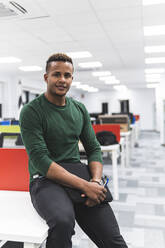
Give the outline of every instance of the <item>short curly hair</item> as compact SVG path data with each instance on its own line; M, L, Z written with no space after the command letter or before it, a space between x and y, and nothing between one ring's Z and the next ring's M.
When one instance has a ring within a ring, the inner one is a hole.
M46 63L46 72L48 72L51 62L57 61L68 62L72 64L73 67L73 62L71 58L72 57L70 57L67 55L63 53L57 53L52 55L48 58L48 59Z

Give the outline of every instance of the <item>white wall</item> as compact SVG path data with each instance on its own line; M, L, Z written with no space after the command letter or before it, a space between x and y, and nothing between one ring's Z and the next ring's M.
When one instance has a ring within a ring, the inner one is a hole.
M1 92L0 97L0 102L2 102L2 118L14 118L18 119L19 112L18 109L18 102L20 91L20 87L18 83L20 80L19 78L9 77L4 77L6 78L1 78L0 88ZM23 90L27 90L34 94L38 93L39 94L45 90L46 88L46 84L41 82L35 82L23 80L21 80L22 84L22 88Z
M7 77L9 78L3 78L1 83L1 87L2 93L1 91L2 109L2 118L6 118L15 117L16 115L18 99L17 98L17 84L14 78L13 78Z
M102 112L102 102L109 102L109 113L116 112L120 112L120 106L119 99L129 99L130 103L130 112L133 112L135 114L139 114L141 118L141 129L146 130L154 130L154 120L153 107L155 100L155 93L154 89L143 89L129 90L126 92L120 92L113 90L113 91L97 93L88 93L76 91L73 87L68 94L69 95L85 104L89 112ZM3 118L13 117L18 118L18 106L19 88L18 83L20 79L16 78L5 78L1 84L2 96L3 110L2 108L3 114ZM43 82L35 82L22 80L22 87L24 90L28 90L32 93L43 93L46 89L46 85L43 80Z
M0 82L0 103L2 103L2 88L3 84L4 83Z
M120 112L120 104L119 99L129 99L130 103L130 112L132 112L135 114L139 114L141 119L141 129L146 130L153 130L154 128L154 112L155 94L155 90L153 89L138 89L134 90L128 90L128 92L123 94L123 92L114 91L98 93L84 93L84 98L81 98L80 93L78 96L77 94L77 99L84 103L87 108L89 112L101 112L102 110L102 102L108 102L109 104L109 113L116 112Z

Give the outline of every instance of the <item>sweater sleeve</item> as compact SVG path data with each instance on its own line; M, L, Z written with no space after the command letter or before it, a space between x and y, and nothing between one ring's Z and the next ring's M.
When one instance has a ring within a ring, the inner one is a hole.
M80 139L83 145L87 155L88 161L89 164L92 161L98 161L102 163L103 161L102 162L101 150L99 142L97 141L95 133L91 124L90 116L89 116L88 112L83 104L82 103L83 115L84 119L84 123L82 131L80 137Z
M33 165L40 174L44 176L46 175L50 165L53 161L51 158L50 153L47 148L44 138L44 134L42 122L42 119L38 112L31 106L29 105L25 105L22 110L20 116L20 120L19 120L21 132L22 139L29 157Z

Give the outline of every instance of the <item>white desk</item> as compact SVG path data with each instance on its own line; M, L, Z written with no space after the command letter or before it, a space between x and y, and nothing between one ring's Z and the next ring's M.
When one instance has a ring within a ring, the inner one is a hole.
M32 205L30 198L29 192L13 191L0 191L0 241L1 239L0 246L8 241L24 242L24 248L38 248L43 241L47 238L48 232L48 227L46 223L37 213Z
M102 146L101 147L101 151L103 152L107 152L112 154L112 167L113 179L113 183L114 195L113 196L114 200L118 200L119 198L118 181L118 176L117 159L117 152L118 152L120 147L119 144L114 144L116 145ZM80 151L84 151L84 147L83 147L82 143L79 143L79 149Z
M131 147L129 146L131 146L130 142L131 144L130 139L131 135L131 131L127 131L129 132L122 132L121 131L120 136L125 138L125 143L126 147L125 151L126 149L126 166L129 167L130 165L130 159L131 151Z

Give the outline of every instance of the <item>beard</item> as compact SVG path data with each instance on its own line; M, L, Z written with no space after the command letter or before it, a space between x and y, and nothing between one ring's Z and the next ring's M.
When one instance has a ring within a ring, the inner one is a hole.
M59 88L55 88L55 90L49 89L49 94L53 96L54 97L64 97L67 93L69 89L70 88L65 88L65 91L64 92L59 90L57 89Z

